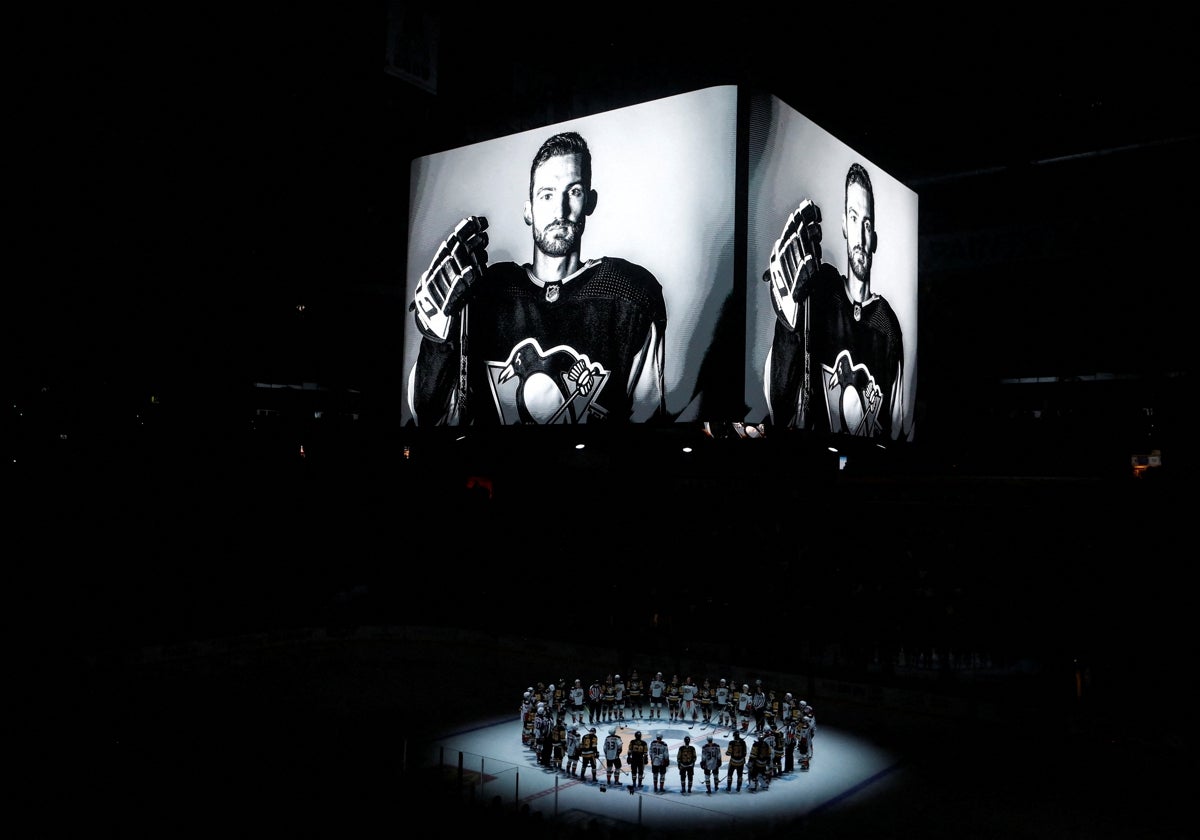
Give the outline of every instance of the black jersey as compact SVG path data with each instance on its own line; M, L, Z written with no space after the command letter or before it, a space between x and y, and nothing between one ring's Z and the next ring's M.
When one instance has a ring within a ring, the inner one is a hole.
M466 310L468 396L457 417L448 414L463 358L457 331L443 344L423 337L411 390L414 413L420 423L559 424L647 419L665 412L661 346L667 321L662 286L646 268L619 258L607 257L592 261L566 282L541 284L533 279L530 266L505 261L488 267L472 294ZM634 403L638 384L653 394L654 406Z
M745 741L739 738L729 741L725 754L730 757L730 765L734 767L744 766L747 756L747 745Z
M845 291L845 279L834 266L825 263L813 282L813 290L800 310L800 321L793 333L776 318L768 375L771 420L775 425L866 437L898 437L902 408L898 395L902 386L903 338L899 321L887 300L875 294L862 304L851 302ZM809 394L808 408L802 412L802 399L805 382L805 340L807 334L809 357L807 371Z

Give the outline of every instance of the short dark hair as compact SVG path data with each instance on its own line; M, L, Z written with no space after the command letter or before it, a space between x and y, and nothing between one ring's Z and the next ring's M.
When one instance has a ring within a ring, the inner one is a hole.
M869 174L865 168L860 164L856 162L850 165L846 176L844 202L848 199L848 193L849 187L853 184L858 184L862 186L869 195L873 211L874 197L873 192L873 188Z
M553 157L562 155L579 154L582 159L582 175L585 188L591 189L592 162L590 150L585 139L576 132L562 132L549 138L542 143L531 164L529 187L531 200L533 196L533 190L534 178L537 170L544 162Z

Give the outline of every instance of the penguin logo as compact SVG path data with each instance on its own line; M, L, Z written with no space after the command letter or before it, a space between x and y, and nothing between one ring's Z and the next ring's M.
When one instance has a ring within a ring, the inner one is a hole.
M826 398L825 402L832 432L868 437L874 437L882 433L879 417L882 401L882 393L865 365L855 365L848 350L844 350L836 357L833 367L822 364L822 376Z
M595 402L611 373L564 344L544 352L535 338L529 338L516 345L505 362L487 362L489 380L493 397L505 424L539 424L544 425L585 423L590 415L601 417L607 412Z

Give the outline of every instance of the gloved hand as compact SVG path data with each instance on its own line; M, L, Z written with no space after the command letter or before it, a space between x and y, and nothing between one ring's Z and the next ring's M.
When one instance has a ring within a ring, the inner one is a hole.
M821 214L819 206L806 198L789 216L782 232L771 250L768 269L763 275L763 280L770 283L772 305L781 322L791 331L796 329L800 301L807 297L811 282L819 270L821 258Z
M482 216L471 216L460 221L450 235L440 246L428 269L423 273L417 285L410 311L415 311L417 326L426 337L438 342L444 342L448 338L453 320L467 302L470 289L481 279L487 264L487 218Z

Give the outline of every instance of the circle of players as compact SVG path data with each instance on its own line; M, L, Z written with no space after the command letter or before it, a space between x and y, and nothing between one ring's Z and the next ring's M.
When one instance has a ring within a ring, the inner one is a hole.
M622 784L623 773L630 793L641 790L648 765L655 793L666 793L666 771L673 764L669 748L658 731L648 743L639 729L627 746L616 730L636 721L658 721L715 731L724 726L730 738L724 751L711 734L703 736L699 751L688 734L673 758L683 794L690 794L697 766L702 771L708 795L721 788L723 769L726 792L741 792L745 773L748 791L768 790L770 781L795 770L810 771L816 727L813 706L785 691L781 697L757 680L739 686L722 677L715 685L707 678L698 686L689 676L681 682L676 674L668 683L661 672L644 682L635 669L626 681L618 673L584 686L579 678L568 687L565 680L527 687L521 701L522 743L533 752L539 766L599 785L599 766L602 761L607 785ZM597 725L609 724L603 742L597 732Z

